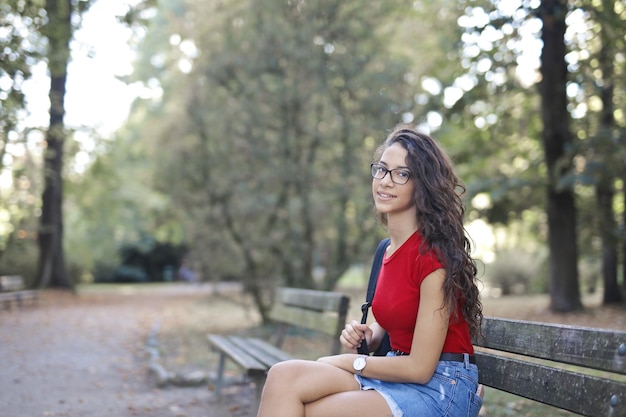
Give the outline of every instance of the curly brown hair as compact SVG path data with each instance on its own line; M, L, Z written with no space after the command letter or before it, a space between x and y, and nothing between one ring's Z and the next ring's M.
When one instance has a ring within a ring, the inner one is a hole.
M413 198L417 209L417 223L424 240L424 247L419 250L433 249L446 271L446 278L444 284L444 305L450 307L454 319L458 319L458 310L462 311L463 317L468 324L472 336L480 335L483 314L476 277L477 271L476 262L471 256L471 243L466 233L463 222L465 207L462 197L466 190L454 171L451 160L446 153L433 138L415 129L412 125L402 124L395 127L375 154L378 161L384 150L396 143L404 147L408 153L406 162L415 186ZM379 219L383 225L387 225L386 215L379 213Z

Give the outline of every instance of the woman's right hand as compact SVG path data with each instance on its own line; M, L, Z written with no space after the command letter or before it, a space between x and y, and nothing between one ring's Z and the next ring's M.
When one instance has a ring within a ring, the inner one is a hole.
M367 324L363 324L353 319L351 322L347 323L340 336L340 341L343 347L356 354L358 346L359 348L364 338L369 343L372 337L372 330Z

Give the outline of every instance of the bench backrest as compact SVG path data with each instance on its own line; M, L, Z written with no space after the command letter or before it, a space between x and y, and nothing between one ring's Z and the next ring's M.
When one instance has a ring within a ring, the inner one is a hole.
M474 339L474 345L483 348L476 351L480 382L485 385L586 416L626 416L626 332L621 331L485 317L482 328L484 337Z
M16 275L9 275L5 276L0 276L0 292L19 291L25 289L25 284L22 276Z
M284 324L280 329L275 344L280 347L285 335L287 325L291 325L310 329L334 337L331 353L336 354L340 352L341 348L339 336L346 323L346 318L349 306L349 297L343 294L335 292L292 288L277 288L275 300L269 316L275 322Z

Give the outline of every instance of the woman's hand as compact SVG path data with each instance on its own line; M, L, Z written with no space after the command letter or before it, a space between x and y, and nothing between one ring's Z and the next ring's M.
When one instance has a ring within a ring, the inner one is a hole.
M372 329L367 324L363 324L353 319L351 322L347 323L340 336L340 341L343 347L356 354L358 346L359 347L364 339L369 343L372 338Z

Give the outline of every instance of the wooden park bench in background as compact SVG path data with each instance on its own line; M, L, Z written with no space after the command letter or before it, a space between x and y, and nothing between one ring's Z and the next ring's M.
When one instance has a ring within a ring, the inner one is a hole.
M224 381L225 362L228 358L244 371L245 376L255 383L256 389L255 403L252 412L255 416L266 374L270 367L276 363L293 357L281 349L282 343L288 335L289 326L295 326L332 336L332 345L327 352L320 352L320 356L339 353L341 349L339 338L340 332L344 328L349 305L349 298L342 294L334 292L289 288L277 288L274 304L269 314L271 320L277 324L277 329L273 343L254 337L231 336L211 334L207 336L210 346L220 354L215 386L216 396L220 396Z
M26 301L30 300L34 302L38 300L39 296L39 290L26 290L25 283L22 277L18 275L10 275L8 276L0 276L0 304L6 307L11 307L13 302L22 307Z
M487 386L582 415L594 417L626 417L626 332L566 325L560 325L485 317L483 323L484 338L474 340L480 383Z

